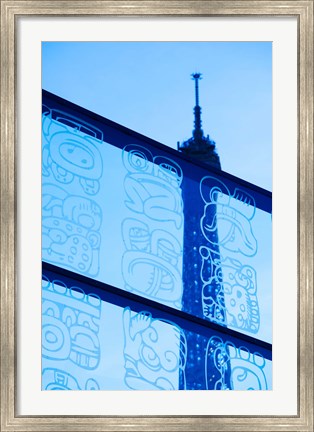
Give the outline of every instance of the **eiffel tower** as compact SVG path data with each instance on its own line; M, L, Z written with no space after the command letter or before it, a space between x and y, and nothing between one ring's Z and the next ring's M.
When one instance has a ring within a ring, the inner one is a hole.
M202 281L200 277L201 265L201 260L199 249L206 241L203 237L200 227L200 222L204 209L204 204L200 196L199 189L199 185L195 182L187 179L183 187L184 215L185 225L184 230L183 291L182 306L183 310L193 315L208 319L204 316L202 298ZM195 83L194 129L191 138L181 143L177 142L178 150L189 157L197 159L216 169L221 169L220 160L215 147L216 143L207 135L206 137L202 129L201 114L201 108L199 104L199 81L202 77L201 73L193 73L191 76ZM186 389L191 390L202 390L206 389L205 369L206 355L206 347L208 342L208 338L188 331L186 335L188 350L188 355L186 369ZM217 291L217 287L214 282L209 288L213 297ZM212 256L220 261L219 247L217 246ZM218 244L218 232L214 231L212 234L213 238L213 244ZM217 370L210 370L212 376L219 378ZM229 378L230 373L226 373L227 381Z
M205 136L201 126L202 126L201 117L201 108L199 105L199 82L202 78L202 73L192 73L192 78L195 82L195 96L194 119L194 129L192 133L192 137L186 141L180 144L179 141L177 144L178 150L188 156L195 158L204 162L216 168L221 169L220 160L215 148L215 142L210 139L209 135Z

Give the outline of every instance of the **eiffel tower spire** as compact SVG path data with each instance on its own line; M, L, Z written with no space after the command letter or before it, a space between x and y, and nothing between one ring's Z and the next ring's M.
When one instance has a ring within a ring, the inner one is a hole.
M193 73L191 76L195 83L195 96L194 119L194 129L192 133L192 137L186 141L182 142L181 145L178 141L178 150L187 155L198 159L216 168L220 169L220 162L219 157L215 149L215 142L209 138L209 134L205 137L202 129L201 114L201 108L199 104L199 82L202 78L202 73Z
M201 139L203 136L203 132L201 128L201 108L199 105L199 90L198 81L203 78L202 77L200 73L195 73L191 75L195 82L195 97L194 118L194 124L193 137L196 139Z

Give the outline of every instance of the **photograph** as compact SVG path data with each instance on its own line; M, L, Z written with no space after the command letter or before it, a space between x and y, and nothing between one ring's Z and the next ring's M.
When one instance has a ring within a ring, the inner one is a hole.
M272 246L272 62L273 48L270 42L63 42L42 41L42 58L42 352L42 390L272 390L272 333L273 329Z
M0 362L1 432L131 432L233 432L313 432L313 239L314 191L313 146L313 0L184 0L98 0L80 1L2 0L1 5L1 96L0 100L1 230Z

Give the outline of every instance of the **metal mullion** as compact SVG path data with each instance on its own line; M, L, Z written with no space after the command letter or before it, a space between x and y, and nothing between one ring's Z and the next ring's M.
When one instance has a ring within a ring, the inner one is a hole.
M272 345L268 343L214 323L187 313L183 311L175 309L157 302L115 287L110 285L51 264L43 261L42 266L43 275L47 277L51 281L59 281L67 286L73 288L82 288L86 294L96 294L103 300L121 307L129 307L136 312L140 312L144 310L151 313L154 318L170 321L177 325L183 329L189 331L208 337L215 335L219 336L224 340L231 342L237 347L245 346L253 353L258 351L264 358L272 360Z

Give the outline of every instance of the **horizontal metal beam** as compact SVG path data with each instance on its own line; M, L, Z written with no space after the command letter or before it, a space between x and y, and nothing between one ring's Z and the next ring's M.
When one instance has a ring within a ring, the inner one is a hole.
M173 308L116 287L59 267L46 262L42 262L42 274L47 277L50 281L60 281L70 288L82 288L86 294L97 294L102 300L123 308L127 307L136 312L146 311L151 313L153 317L173 322L184 330L205 336L209 338L214 335L220 336L224 340L231 342L237 347L245 346L253 353L258 351L265 359L272 360L272 345L260 340L201 318Z
M79 117L83 122L92 122L94 126L103 132L105 138L105 142L122 149L127 144L143 144L154 150L174 158L180 165L184 172L184 176L197 182L199 182L202 176L210 174L220 179L229 187L231 192L235 187L240 187L249 193L253 194L256 206L262 210L271 213L272 209L272 193L260 187L219 169L213 167L195 158L191 158L176 150L121 125L62 98L44 90L42 92L42 100L43 104L51 109L61 110L71 116Z

